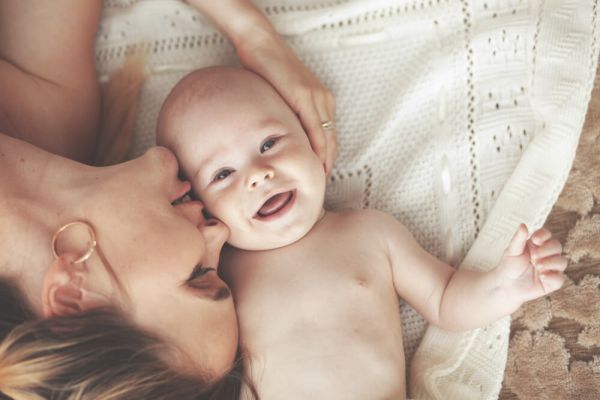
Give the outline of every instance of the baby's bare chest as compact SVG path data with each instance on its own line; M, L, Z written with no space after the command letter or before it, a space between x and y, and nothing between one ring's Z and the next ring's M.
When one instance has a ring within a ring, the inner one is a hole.
M277 393L273 398L280 398L282 392L301 393L310 387L315 398L333 398L332 393L339 393L339 386L343 381L348 393L357 393L377 387L382 393L403 393L404 358L399 308L387 255L382 249L344 239L344 234L300 248L287 248L267 254L238 258L247 262L236 266L245 272L237 274L232 286L239 317L242 346L252 354L252 370L262 377L259 385L266 393ZM277 382L287 382L283 386Z
M232 288L236 301L243 337L244 331L251 332L258 341L271 341L276 336L296 337L300 340L310 341L314 335L321 343L326 332L354 332L354 336L366 340L374 339L382 333L390 331L390 323L399 325L398 300L393 284L391 271L387 255L383 249L375 245L356 240L350 235L332 235L297 246L292 245L281 249L260 253L246 253L240 257L229 258L236 263L230 271L235 271ZM267 319L270 329L263 329Z

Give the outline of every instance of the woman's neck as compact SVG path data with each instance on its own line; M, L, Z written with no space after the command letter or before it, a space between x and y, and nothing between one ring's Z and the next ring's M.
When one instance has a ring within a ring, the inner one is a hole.
M0 226L0 277L11 277L21 283L34 309L39 310L41 287L45 273L53 259L50 243L54 230L63 223L77 214L83 195L80 184L89 180L91 167L54 155L22 141L0 134L0 218L3 222Z
M83 164L49 153L30 144L8 136L0 134L0 182L0 195L2 199L15 197L42 202L50 207L61 202L67 201L73 197L73 193L64 193L63 190L75 188L81 182L85 182L85 176L89 174L91 168Z

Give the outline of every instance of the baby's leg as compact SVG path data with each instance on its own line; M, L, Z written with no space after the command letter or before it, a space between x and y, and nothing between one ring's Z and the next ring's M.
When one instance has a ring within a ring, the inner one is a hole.
M96 141L100 96L96 75L93 51L102 2L98 0L75 1L71 0L36 1L2 0L0 4L0 80L2 87L0 94L0 131L31 143L52 152L83 161L91 160Z

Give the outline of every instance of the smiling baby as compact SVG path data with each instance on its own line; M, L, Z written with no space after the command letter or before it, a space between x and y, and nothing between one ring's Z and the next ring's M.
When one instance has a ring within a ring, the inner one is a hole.
M203 202L208 213L226 223L230 230L229 245L222 256L222 272L233 293L239 318L241 346L248 355L245 367L253 379L261 399L358 399L402 399L406 397L405 366L398 295L411 305L431 323L449 330L467 330L483 326L515 311L524 302L561 288L566 260L561 254L561 244L544 228L529 236L526 226L520 225L496 268L486 272L464 269L458 270L426 252L400 222L391 216L375 210L326 211L323 207L326 179L322 163L312 150L308 139L296 115L272 87L259 76L244 69L213 67L191 73L178 83L165 101L159 117L158 142L174 151L195 195Z

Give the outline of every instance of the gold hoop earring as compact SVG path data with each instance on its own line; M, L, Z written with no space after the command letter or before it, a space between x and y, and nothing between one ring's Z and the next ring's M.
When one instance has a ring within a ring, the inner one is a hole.
M95 249L97 244L96 240L95 233L92 227L89 223L82 221L72 221L62 226L56 231L52 237L52 250L54 255L57 259L60 257L56 248L57 240L60 234L69 228L75 226L85 226L87 229L90 236L90 244L87 250L80 257L73 261L74 264L82 263L89 259L93 253Z

